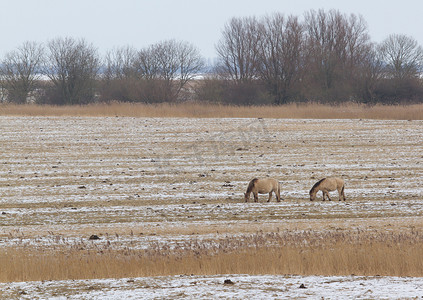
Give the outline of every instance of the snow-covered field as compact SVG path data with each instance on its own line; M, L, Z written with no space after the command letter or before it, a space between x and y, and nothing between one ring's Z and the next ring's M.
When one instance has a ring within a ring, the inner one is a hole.
M423 278L337 276L330 277L314 276L295 276L291 275L279 276L264 275L260 276L239 275L217 276L187 276L111 279L58 281L33 282L25 283L0 284L0 296L5 298L36 299L420 299L423 295Z
M352 230L404 231L423 226L423 121L342 120L220 119L97 117L0 117L0 247L71 245L82 240L86 243L107 243L114 247L148 248L153 242L171 246L193 238L206 240L256 232ZM60 296L95 298L140 298L188 297L281 298L285 297L380 298L423 296L420 287L423 282L420 278L256 276L228 275L235 285L223 285L224 277L169 277L108 280L44 282L2 284L1 288L12 293L23 291L22 298ZM283 203L265 203L266 195L259 196L260 203L243 203L243 195L250 179L263 176L275 177L281 182ZM332 175L342 176L346 183L346 202L339 202L337 193L331 194L333 201L309 201L308 191L318 179ZM87 242L91 234L99 235L100 240ZM68 294L55 292L65 288ZM298 289L302 282L307 289Z

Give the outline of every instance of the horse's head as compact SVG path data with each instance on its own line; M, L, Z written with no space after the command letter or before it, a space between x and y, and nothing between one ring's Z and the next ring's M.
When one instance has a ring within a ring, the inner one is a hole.
M250 197L250 193L244 193L244 198L245 202L249 202L248 201Z
M317 192L316 194L312 188L312 191L311 189L309 193L310 197L310 201L314 201L316 197Z

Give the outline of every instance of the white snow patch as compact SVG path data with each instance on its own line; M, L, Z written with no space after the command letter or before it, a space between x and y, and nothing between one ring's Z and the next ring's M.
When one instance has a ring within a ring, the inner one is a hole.
M20 299L114 299L209 299L213 298L240 299L393 299L419 298L423 296L423 278L395 277L329 276L331 277L317 276L271 275L254 276L246 275L189 276L184 275L169 277L150 277L115 279L78 280L8 283L1 283L0 288L6 297L19 294ZM223 284L228 278L233 284ZM58 292L62 295L57 296Z

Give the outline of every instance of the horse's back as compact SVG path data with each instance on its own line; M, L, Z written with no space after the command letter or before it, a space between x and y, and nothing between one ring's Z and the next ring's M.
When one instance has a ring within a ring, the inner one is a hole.
M259 193L267 193L273 190L277 190L279 185L279 183L276 179L272 178L259 178L255 183L255 185Z
M334 180L335 178L338 187L344 186L344 181L343 179L339 177L335 177Z
M344 180L342 178L338 177L329 177L327 178L326 178L324 183L326 183L326 185L332 187L330 188L336 189L343 186L344 184Z

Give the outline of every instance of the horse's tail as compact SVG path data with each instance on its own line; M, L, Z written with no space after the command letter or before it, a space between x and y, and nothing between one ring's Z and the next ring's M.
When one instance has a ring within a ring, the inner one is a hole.
M247 189L247 193L251 193L253 188L254 188L254 186L258 179L257 178L253 178L255 179L251 180L249 184Z
M281 184L282 183L278 182L277 187L277 194L280 202L281 197L280 199Z

